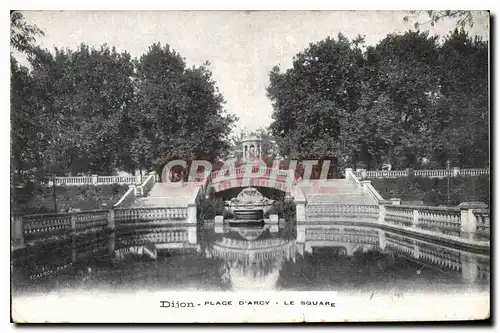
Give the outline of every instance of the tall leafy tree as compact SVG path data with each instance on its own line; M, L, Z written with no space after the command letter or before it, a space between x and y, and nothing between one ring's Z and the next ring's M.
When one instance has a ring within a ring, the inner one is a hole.
M144 169L159 168L167 161L174 158L191 159L204 158L212 160L221 155L229 146L228 137L235 119L233 115L227 114L223 107L225 102L214 82L207 63L203 66L187 68L184 59L167 45L163 46L159 43L151 45L149 50L136 61L136 73L135 78L137 102L133 111L134 127L133 137L130 149L133 159L137 166Z
M358 148L352 141L342 144L342 124L347 122L353 113L357 110L363 82L362 77L362 69L365 62L361 48L362 37L351 41L339 33L337 39L329 38L311 45L293 59L293 67L282 74L279 67L274 67L270 74L270 84L267 89L268 96L272 101L274 109L273 116L274 120L270 127L276 139L282 153L289 158L305 158L335 154L343 156L349 155Z

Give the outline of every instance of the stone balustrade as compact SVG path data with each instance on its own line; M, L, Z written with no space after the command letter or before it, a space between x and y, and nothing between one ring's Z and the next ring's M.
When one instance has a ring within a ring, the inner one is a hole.
M242 166L237 168L227 168L212 172L210 176L211 180L215 181L219 178L223 177L238 178L244 177L247 170L246 166ZM291 174L290 170L284 169L279 169L268 167L265 170L263 176L259 171L259 166L254 166L251 171L255 176L264 177L287 177Z
M145 196L149 193L154 186L158 180L158 176L153 172L148 175L148 176L141 185L137 186L132 184L123 196L119 200L116 204L113 205L113 208L123 207L127 207L131 205L134 201L136 197L140 197Z
M148 207L144 208L122 208L107 210L99 210L76 212L45 214L29 215L12 218L12 246L14 250L25 246L25 242L45 240L55 236L61 236L95 230L111 230L115 229L115 222L125 225L135 225L147 221L153 221L158 220L162 223L170 221L176 221L190 223L188 211L188 207L179 208L179 207Z
M119 208L115 209L114 213L114 217L115 221L120 221L121 223L131 221L135 223L136 221L159 220L157 219L168 220L183 220L187 219L188 215L188 207L141 207L139 208Z
M125 185L136 184L140 184L142 180L140 176L103 176L94 175L90 176L81 176L59 177L55 177L55 186L71 186L94 185L103 185L118 184ZM54 180L50 179L47 185L52 186Z
M328 204L330 205L319 204L315 205L311 204L307 204L305 208L306 213L306 217L311 219L323 217L329 218L333 217L360 218L369 218L377 220L379 213L379 206L375 205L361 205L339 204Z
M369 170L359 169L355 171L349 170L357 177L361 179L370 179L393 178L397 178L408 177L412 175L416 177L439 178L466 176L474 176L489 175L490 171L489 168L461 169L457 167L454 167L449 169L432 169L424 170L426 169L418 170L409 169L403 170Z

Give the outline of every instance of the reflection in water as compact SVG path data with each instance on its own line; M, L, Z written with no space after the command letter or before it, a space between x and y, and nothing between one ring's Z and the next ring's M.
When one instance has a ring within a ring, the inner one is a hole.
M14 255L12 277L14 294L78 288L87 290L98 289L201 290L230 291L250 290L254 291L273 290L385 290L391 289L429 291L463 290L467 288L489 289L489 254L473 253L379 229L352 225L297 225L282 223L252 226L246 225L235 226L206 224L199 226L177 225L157 227L150 225L139 228L122 228L111 234L89 234L25 250Z
M222 281L231 286L231 290L235 291L252 290L257 291L274 290L278 279L283 262L292 260L294 263L296 253L295 240L290 238L285 235L280 235L278 229L271 232L269 225L233 228L227 228L227 232L206 247L206 252L208 257L216 257L223 260Z

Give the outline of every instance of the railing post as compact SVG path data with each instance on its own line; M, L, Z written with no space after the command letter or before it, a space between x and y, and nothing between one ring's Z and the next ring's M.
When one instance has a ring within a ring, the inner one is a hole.
M418 227L419 219L419 215L420 215L418 210L414 209L413 212L413 219L412 226L414 227Z
M296 238L297 243L305 243L306 239L306 226L302 226L304 225L300 226L297 226L297 240Z
M71 224L71 229L72 233L76 233L77 229L76 228L76 214L72 213L70 214Z
M98 175L92 175L92 183L93 185L97 185L98 183Z
M461 213L460 218L461 225L460 234L461 238L466 238L473 241L477 227L477 220L473 212L473 208L484 208L487 206L483 203L479 202L464 202L459 205Z
M462 276L463 280L468 283L474 283L476 280L478 276L478 266L476 257L471 256L473 255L462 253L460 257L461 262L461 266Z
M113 253L114 255L115 249L116 237L114 233L108 235L108 253L112 255Z
M384 223L385 221L386 209L385 205L379 205L379 209L378 222L380 223Z
M345 179L349 179L350 177L350 172L351 174L353 169L351 168L346 168L345 171Z
M114 230L115 228L114 210L112 209L111 208L108 212L107 217L108 223L107 225L109 229Z
M385 250L386 246L386 237L385 232L384 230L380 230L378 231L379 239L379 247L381 250Z
M453 177L458 177L460 173L460 168L458 167L453 167Z
M196 203L190 203L187 208L188 212L187 223L191 223L195 224L197 221L197 208Z
M143 174L140 173L136 174L135 179L136 177L135 184L139 185L142 184L142 175Z
M420 246L416 241L413 246L413 252L412 254L414 258L419 259L420 257Z
M188 227L188 243L193 244L197 244L197 232L196 227Z
M25 247L24 246L24 240L23 225L23 221L22 216L12 217L12 240L13 250L21 248Z

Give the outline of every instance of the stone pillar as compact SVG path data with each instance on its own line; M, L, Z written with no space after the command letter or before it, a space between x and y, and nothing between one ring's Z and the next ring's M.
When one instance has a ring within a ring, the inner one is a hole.
M385 250L386 246L386 238L385 231L381 230L378 231L379 239L379 247L381 250Z
M418 228L419 218L419 214L418 210L414 209L416 210L413 210L413 219L412 226L416 228L417 226Z
M92 175L92 184L95 185L98 183L98 175Z
M12 241L13 249L23 248L24 246L24 238L23 225L23 221L22 216L17 216L19 217L13 217L12 220Z
M194 227L188 227L188 243L193 244L197 244L197 231L196 227L192 226Z
M296 205L296 221L299 222L305 222L306 220L306 202L304 201L297 201L297 200L295 201Z
M70 216L71 220L71 231L74 233L76 233L76 216L75 214L71 214Z
M473 283L477 280L478 276L478 268L477 259L471 255L466 254L462 253L460 259L461 259L462 273L462 279L468 283Z
M107 217L107 221L108 221L107 225L110 230L114 230L115 228L114 210L112 209L111 208L108 212Z
M453 167L452 171L453 173L453 177L458 177L460 172L460 168L458 167Z
M345 179L348 179L348 174L353 172L351 171L354 169L350 168L346 168L345 171Z
M72 263L75 263L77 260L76 242L76 237L74 234L72 237L72 248L71 246L72 252L72 260L71 258Z
M116 237L114 233L110 234L109 233L108 240L108 253L111 255L113 255L115 251L115 249Z
M473 209L482 208L487 208L486 204L479 202L464 202L459 205L461 212L461 220L460 218L461 224L460 235L462 238L466 238L473 241L477 226L477 221L475 216L473 213Z
M392 203L392 205L400 205L401 203L401 199L399 198L391 198L389 199Z
M297 238L296 236L297 243L305 243L306 239L306 226L297 226Z
M417 259L421 258L420 257L420 248L419 244L415 242L413 246L413 257Z
M188 212L187 223L194 223L194 225L197 221L197 209L196 204L188 204L188 208L187 206Z
M142 177L141 173L137 173L139 174L136 174L136 177L135 184L139 184L138 185L142 184Z
M276 214L270 214L269 218L269 222L275 224L277 224L279 221L279 216Z
M384 223L385 221L386 209L385 205L379 205L379 213L378 220L376 220L380 223Z

